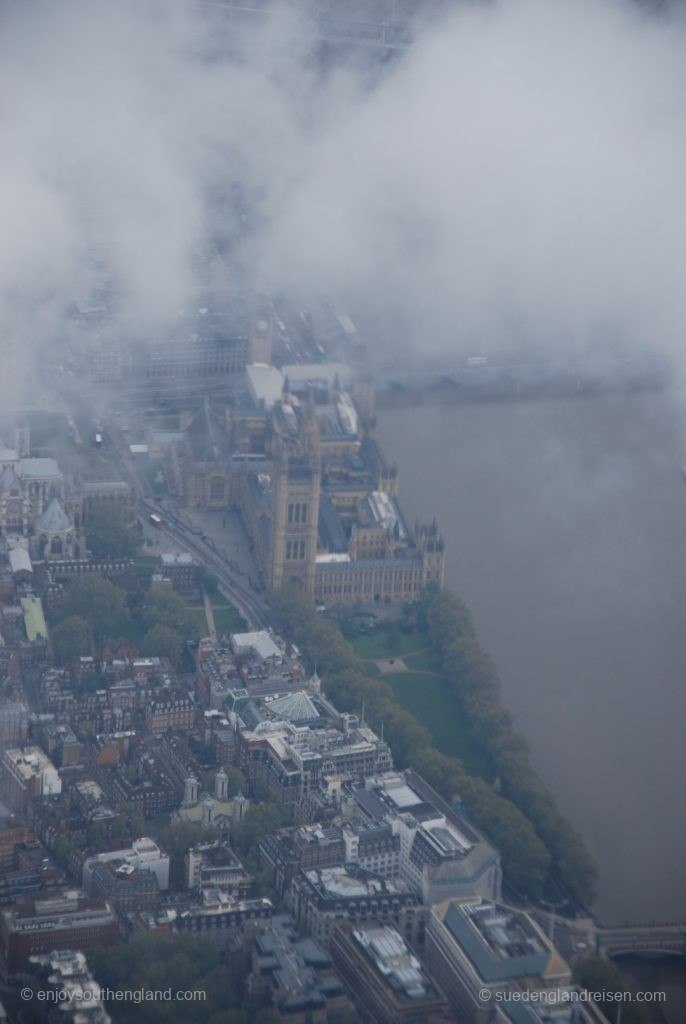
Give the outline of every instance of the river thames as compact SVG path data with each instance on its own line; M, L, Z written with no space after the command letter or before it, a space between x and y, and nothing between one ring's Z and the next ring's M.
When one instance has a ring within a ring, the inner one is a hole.
M686 462L686 406L670 393L651 393L518 402L446 403L380 410L379 440L385 456L399 465L401 502L408 518L437 518L447 544L447 584L471 607L482 644L493 655L502 679L504 700L530 745L534 764L590 847L601 871L595 915L605 923L686 920L686 818L683 794L686 766L686 489L680 466Z

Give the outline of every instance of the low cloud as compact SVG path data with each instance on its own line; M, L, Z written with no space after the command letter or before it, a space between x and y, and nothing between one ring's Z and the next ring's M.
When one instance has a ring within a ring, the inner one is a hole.
M228 296L243 283L333 296L376 327L373 342L382 348L469 352L542 345L566 353L602 344L646 347L679 358L686 319L686 292L681 281L686 215L682 194L686 171L684 24L680 17L610 0L509 0L488 4L459 4L419 29L412 49L381 71L372 54L325 68L315 56L315 28L298 5L281 4L260 24L243 30L212 4L67 2L4 4L0 56L0 117L5 145L0 173L0 343L17 369L3 374L4 400L31 382L33 357L64 342L69 302L89 294L104 265L113 283L122 330L141 337L183 307L197 283L197 254L210 234L223 239L221 258L206 272Z

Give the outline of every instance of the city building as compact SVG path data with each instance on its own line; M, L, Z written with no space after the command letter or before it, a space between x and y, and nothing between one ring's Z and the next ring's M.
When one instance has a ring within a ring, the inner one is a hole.
M261 840L259 848L261 862L268 867L272 884L279 895L283 896L289 891L292 880L299 871L309 868L339 866L345 864L354 864L366 871L388 878L397 878L399 874L400 840L387 823L373 824L361 821L347 822L340 824L308 824L295 828L286 828L268 834Z
M128 482L121 480L93 480L84 482L80 489L80 501L76 511L80 514L80 521L84 526L101 510L114 508L120 511L124 520L131 523L135 517L135 506L132 489Z
M62 788L61 780L56 768L42 750L35 745L22 748L11 748L5 751L0 762L0 796L12 809L19 810L25 808L28 802L36 797L56 795L60 793Z
M425 957L427 965L447 996L453 1009L466 1024L486 1024L492 1021L490 1003L478 994L486 990L493 994L511 989L554 988L569 985L571 978L570 968L532 918L524 912L489 900L475 898L470 900L456 899L446 900L432 907L427 932Z
M246 870L225 839L200 843L190 848L185 857L185 877L187 889L200 890L208 888L216 888L238 900L246 899L250 896L252 888L252 877Z
M114 945L117 941L118 933L117 917L108 902L87 900L81 890L65 890L44 899L30 899L2 912L0 916L0 933L7 972L13 974L26 970L31 957L60 950L77 949L85 953L96 948Z
M4 872L10 870L14 867L16 858L16 851L20 844L29 843L35 840L34 832L24 825L19 823L14 816L0 817L0 871Z
M448 1001L396 929L388 926L353 925L341 922L333 930L330 947L332 962L351 992L360 1015L358 1019L375 1024L426 1024L431 1021L449 1022Z
M310 824L295 828L286 828L268 833L261 840L259 846L260 861L268 868L272 886L282 899L289 892L293 879L301 870L318 867L331 867L345 863L345 846L341 828L337 826L325 827L319 824Z
M111 1024L111 1019L100 996L101 990L90 970L86 958L82 952L66 949L32 957L30 963L31 972L38 974L42 991L54 993L54 999L49 1001L51 1006L58 1007L59 1019L67 1024Z
M249 361L251 349L251 328L249 320L241 310L220 308L215 303L211 309L209 305L181 312L162 337L148 339L133 356L133 371L154 383L183 382L194 380L213 380L242 372Z
M172 932L179 934L194 934L205 935L222 948L229 948L235 945L243 929L261 925L273 916L274 909L270 900L261 898L242 900L237 900L217 888L202 890L199 902L193 902L173 913Z
M160 564L162 575L171 581L173 588L178 591L185 592L194 590L198 585L200 577L200 570L198 564L191 554L184 552L169 552L160 554Z
M248 989L252 1002L261 1001L268 1005L278 1020L292 1024L325 1024L334 1019L342 1024L354 1024L357 1018L343 985L333 968L330 957L314 939L299 937L293 919L286 915L276 915L251 940L251 971L248 981Z
M0 750L10 746L23 743L28 738L29 718L29 709L23 701L15 700L5 700L0 698Z
M233 714L229 716L237 730L237 763L252 786L259 779L267 785L274 796L283 806L291 811L316 787L322 778L341 778L362 780L368 775L388 770L393 766L389 747L371 728L360 722L356 715L338 712L320 697L315 709L319 721L290 721L285 718L286 710L282 707L279 717L263 717L260 713L253 728L246 728L244 721ZM293 710L297 716L304 706L306 716L311 714L309 704L299 700ZM251 711L249 702L241 714Z
M83 867L83 887L87 893L93 893L93 877L98 864L112 863L118 866L126 865L135 872L149 872L154 876L159 890L166 890L169 885L169 870L170 858L151 838L143 837L134 841L129 848L99 853L85 860Z
M290 900L296 921L300 928L328 948L334 926L341 920L347 920L356 925L373 923L394 925L412 946L422 946L428 911L418 896L405 885L361 870L352 865L304 870L294 878L291 887Z
M417 773L406 771L401 773L370 774L361 785L349 788L343 806L343 813L353 821L362 819L372 825L387 824L399 841L397 865L399 874L428 905L454 896L477 896L493 899L499 899L502 879L499 853L467 820L445 801ZM353 857L355 849L355 831L349 833L348 845Z
M197 723L197 704L194 694L189 691L164 689L149 704L146 710L145 719L147 728L153 735L157 735L174 730L181 731L194 731Z
M88 892L94 897L105 900L120 914L136 911L154 911L160 904L160 888L156 875L149 869L138 870L132 863L124 859L112 859L105 861L95 861L89 868Z
M273 589L293 583L322 603L401 602L417 599L427 582L444 582L444 543L436 524L408 526L397 501L397 472L385 464L373 439L370 415L360 416L348 386L349 370L337 364L288 365L281 370L267 365L247 366L245 393L222 418L206 404L186 430L183 441L170 446L167 458L167 474L171 489L193 507L239 509L266 587Z

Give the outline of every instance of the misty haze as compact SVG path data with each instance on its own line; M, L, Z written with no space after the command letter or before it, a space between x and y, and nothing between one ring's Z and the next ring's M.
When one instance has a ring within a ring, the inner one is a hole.
M264 1024L273 1020L546 1024L546 1008L520 997L532 989L566 993L554 1009L567 1024L673 1024L686 1018L684 861L686 516L686 287L686 17L681 3L613 0L0 0L0 960L0 1018L20 1023L76 1014L87 990L95 1023L153 1021ZM606 998L578 999L589 991L634 993L621 1008Z

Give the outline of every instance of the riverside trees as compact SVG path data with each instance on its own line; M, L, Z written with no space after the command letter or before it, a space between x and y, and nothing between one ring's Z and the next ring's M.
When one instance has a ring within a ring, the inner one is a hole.
M503 794L526 815L551 855L552 872L572 901L586 906L594 896L597 870L581 836L560 812L553 797L532 767L527 744L514 728L510 715L501 703L500 682L495 667L480 645L468 610L453 594L435 587L428 587L423 596L420 608L433 645L441 657L445 674L452 684L474 736L490 756L496 768Z
M292 637L321 676L328 695L340 709L358 711L364 703L366 719L378 730L382 723L397 766L416 769L450 802L459 797L474 823L484 831L499 848L504 870L512 884L534 899L542 894L550 866L550 856L528 820L512 803L496 794L484 780L468 774L459 760L445 755L433 748L428 731L411 715L397 705L391 688L381 680L366 678L363 667L335 625L316 614L314 606L298 592L288 588L272 595L272 604L286 632Z
M335 625L315 613L314 605L298 591L288 587L272 595L272 605L287 634L292 637L322 677L327 694L343 710L359 710L364 703L367 720L378 730L382 722L397 765L418 770L449 802L459 798L474 823L484 831L500 850L504 871L511 884L536 900L554 879L575 903L585 904L592 900L596 870L580 836L559 812L551 795L531 767L526 742L514 731L509 714L500 702L500 684L493 664L478 643L468 610L452 595L435 587L427 590L418 611L442 660L445 672L458 697L475 738L491 756L501 782L502 793L498 793L482 779L468 773L459 759L444 755L432 746L430 734L415 718L397 705L391 688L381 680L368 678L362 665Z

